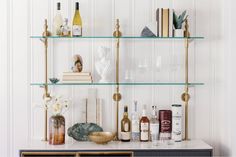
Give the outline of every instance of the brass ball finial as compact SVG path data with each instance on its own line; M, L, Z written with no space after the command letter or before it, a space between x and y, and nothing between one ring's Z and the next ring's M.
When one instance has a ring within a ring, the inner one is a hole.
M116 28L115 26L116 29L113 34L114 37L118 37L117 38L122 36L122 34L119 30L120 28L119 19L116 19Z

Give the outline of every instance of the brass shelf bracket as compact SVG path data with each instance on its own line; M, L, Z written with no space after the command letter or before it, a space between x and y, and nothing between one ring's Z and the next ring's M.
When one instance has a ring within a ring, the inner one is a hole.
M186 19L185 22L185 33L184 33L186 38L185 41L185 71L185 88L184 92L181 96L182 101L184 101L185 113L185 136L184 140L189 140L188 119L189 102L190 97L189 90L189 51L188 53L189 47L189 37L190 33L189 32L189 28L188 19Z
M120 42L120 38L122 35L122 34L119 29L120 27L119 23L119 19L117 19L116 22L115 30L113 34L113 36L117 38L116 41L116 90L114 94L113 95L113 99L116 103L116 140L119 140L119 102L122 98L122 95L120 94L119 87L119 58Z

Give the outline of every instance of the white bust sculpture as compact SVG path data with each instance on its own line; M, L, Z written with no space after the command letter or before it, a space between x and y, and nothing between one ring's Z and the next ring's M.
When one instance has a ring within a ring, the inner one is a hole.
M97 53L98 59L95 64L95 68L97 72L100 77L101 78L99 82L109 82L108 76L110 75L111 69L110 71L111 64L110 53L109 55L110 51L110 48L104 47L105 46L100 46L98 49Z

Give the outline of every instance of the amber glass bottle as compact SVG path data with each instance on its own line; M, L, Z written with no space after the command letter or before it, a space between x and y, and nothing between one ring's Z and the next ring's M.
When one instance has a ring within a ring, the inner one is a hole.
M150 122L146 114L146 105L143 106L142 116L140 120L140 141L143 142L148 142L149 140L150 123Z

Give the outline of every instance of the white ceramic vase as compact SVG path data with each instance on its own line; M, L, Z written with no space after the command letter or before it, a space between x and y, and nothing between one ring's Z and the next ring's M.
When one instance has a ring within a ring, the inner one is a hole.
M184 37L184 30L182 29L175 29L174 32L174 37Z

